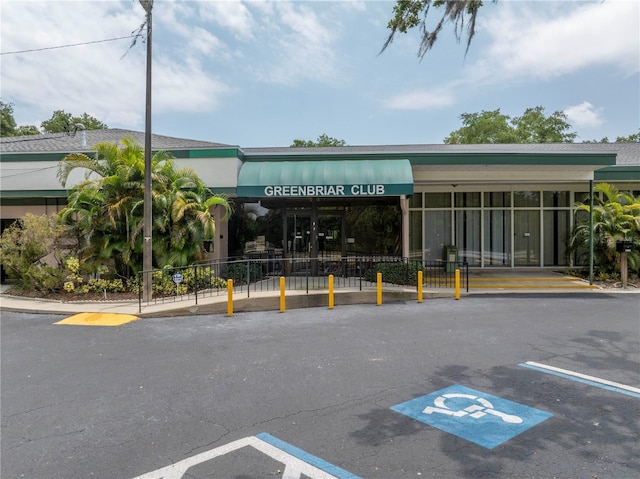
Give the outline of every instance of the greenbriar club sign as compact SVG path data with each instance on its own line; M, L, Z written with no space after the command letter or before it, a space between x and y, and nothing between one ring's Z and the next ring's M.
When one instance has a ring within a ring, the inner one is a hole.
M369 198L385 196L413 195L413 176L409 160L358 160L265 161L244 162L239 172L236 192L239 197L254 198L264 197L271 198L354 197Z
M264 186L263 194L267 197L321 197L344 196L382 196L386 194L385 185L381 184L355 184L353 185L270 185Z

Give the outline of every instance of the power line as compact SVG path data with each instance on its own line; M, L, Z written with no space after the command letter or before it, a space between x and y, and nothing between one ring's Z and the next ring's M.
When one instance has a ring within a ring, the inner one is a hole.
M1 52L0 55L6 55L33 52L55 49L87 45L92 44L114 41L133 38L137 35L129 35L127 36L107 39L80 43L63 45L50 47L46 47L34 49L23 50L19 51L5 52Z
M55 168L58 168L58 165L54 165L52 166L34 169L25 170L21 169L17 169L3 168L2 170L3 172L8 171L20 171L22 172L3 175L0 175L0 179L5 179L7 178L36 173Z

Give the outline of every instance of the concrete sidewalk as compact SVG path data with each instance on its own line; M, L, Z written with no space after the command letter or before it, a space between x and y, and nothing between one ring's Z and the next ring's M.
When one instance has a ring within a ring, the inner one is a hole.
M0 285L0 311L16 311L53 314L71 314L95 312L155 317L200 314L228 314L228 301L226 292L214 296L198 297L197 305L194 297L187 299L156 299L151 303L139 305L138 300L65 302L52 300L11 296L8 285ZM524 294L575 293L640 293L639 289L631 286L626 289L602 289L579 278L543 270L474 270L469 273L469 292L461 290L462 298L468 295L513 293ZM263 292L251 292L248 298L246 292L233 294L233 313L272 310L278 311L280 307L279 290ZM285 309L328 306L328 292L324 290L311 291L297 290L287 290L285 294ZM334 306L350 304L376 304L376 289L368 287L361 290L357 288L335 289ZM383 289L383 303L398 301L418 301L416 288L404 288L386 285ZM446 298L454 299L455 293L453 288L426 288L423 292L423 299Z
M228 314L228 299L226 293L215 296L198 297L197 305L193 297L188 299L158 298L149 303L139 304L138 300L120 301L87 301L65 302L53 300L12 296L3 285L4 290L0 296L0 311L11 311L54 314L74 314L88 312L94 312L135 315L141 317L149 316L154 317L200 314ZM246 292L233 294L233 313L272 310L278 311L280 307L280 291L268 291L266 292L251 292L248 298ZM328 291L286 290L285 295L285 309L293 309L328 306ZM348 304L376 304L377 298L375 289L368 288L361 290L355 288L336 290L334 294L334 303L335 307ZM383 290L383 302L404 301L417 300L417 291L413 289L390 287ZM454 298L455 290L442 288L433 290L423 290L423 300L437 298ZM468 294L462 291L460 296Z

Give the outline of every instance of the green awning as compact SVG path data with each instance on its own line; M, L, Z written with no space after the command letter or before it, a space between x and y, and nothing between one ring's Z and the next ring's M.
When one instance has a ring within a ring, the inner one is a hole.
M245 162L242 166L238 177L237 196L242 197L360 197L413 195L413 175L409 160L403 160L343 160L277 161Z

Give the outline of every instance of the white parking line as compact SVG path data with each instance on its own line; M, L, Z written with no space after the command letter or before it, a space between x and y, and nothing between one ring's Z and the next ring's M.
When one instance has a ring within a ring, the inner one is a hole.
M526 363L521 363L520 365L558 376L603 388L640 398L640 388L635 387L587 375L581 373L563 369L531 361L527 361Z
M313 479L359 479L358 477L283 442L263 432L259 437L248 437L240 439L214 449L198 454L157 470L138 476L133 479L181 479L191 467L248 446L252 447L273 459L284 464L284 470L281 475L282 479L298 479L304 476ZM293 450L293 454L278 447L270 442L284 445ZM336 473L334 476L324 468ZM301 458L296 456L296 454L304 456Z

